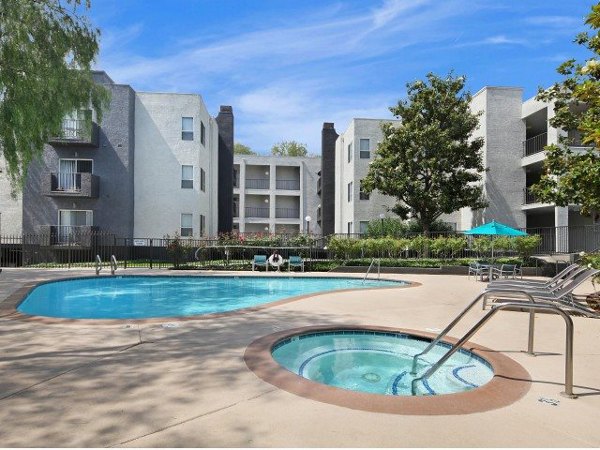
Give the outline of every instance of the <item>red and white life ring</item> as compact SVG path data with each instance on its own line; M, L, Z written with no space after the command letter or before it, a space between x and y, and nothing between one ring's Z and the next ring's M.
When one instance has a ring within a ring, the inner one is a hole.
M279 268L283 263L283 257L280 255L276 255L278 256L278 260L274 260L274 256L276 256L272 254L268 259L269 264L273 267L275 267Z

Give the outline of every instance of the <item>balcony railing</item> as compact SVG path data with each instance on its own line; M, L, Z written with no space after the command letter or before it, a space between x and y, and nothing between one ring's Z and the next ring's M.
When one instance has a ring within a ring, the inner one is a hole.
M245 216L248 218L269 218L270 207L245 207Z
M276 189L283 190L299 190L300 188L300 180L276 180Z
M276 208L275 212L276 214L276 218L291 218L296 219L300 218L300 213L299 209L293 208Z
M62 123L61 129L58 135L50 138L50 142L56 144L69 145L98 146L98 139L97 124L89 120L77 119L65 119Z
M59 225L57 226L52 225L42 227L42 232L44 239L42 239L42 245L63 245L87 247L91 246L95 238L94 234L98 231L98 228L93 226L67 226Z
M50 173L43 181L43 191L45 196L65 196L76 197L97 198L99 191L99 177L90 173L67 173L60 172L56 173Z
M524 204L528 205L529 204L541 203L531 191L530 188L526 188L523 190L524 194Z
M547 132L544 132L528 139L523 142L523 156L529 156L544 151L544 147L547 146Z
M270 185L269 179L246 179L246 181L245 185L246 189L269 189Z

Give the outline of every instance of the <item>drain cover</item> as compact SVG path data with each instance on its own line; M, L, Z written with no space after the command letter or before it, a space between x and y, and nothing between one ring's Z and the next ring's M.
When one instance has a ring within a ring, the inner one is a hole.
M374 383L380 381L381 377L378 374L374 373L370 372L372 373L366 373L362 375L362 378L366 381Z

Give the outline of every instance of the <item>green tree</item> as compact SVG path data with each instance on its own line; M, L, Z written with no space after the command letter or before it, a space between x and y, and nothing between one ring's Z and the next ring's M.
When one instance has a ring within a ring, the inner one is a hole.
M234 154L247 155L257 155L257 153L255 152L249 147L243 144L239 143L235 143L234 146Z
M363 191L368 192L375 190L396 198L397 202L392 211L403 218L411 216L419 221L426 236L430 235L432 223L443 214L453 212L463 207L478 209L486 206L480 182L484 170L481 151L484 139L471 137L478 126L478 115L471 112L469 106L471 95L464 90L465 78L449 76L442 78L430 73L425 81L417 81L407 84L408 99L399 101L397 106L390 108L391 112L402 121L399 125L388 123L382 124L383 140L379 145L374 159L370 165L368 175L362 181Z
M304 157L308 154L306 144L299 143L295 141L282 141L272 146L271 153L276 156Z
M532 187L532 193L541 201L564 206L571 204L580 204L582 214L591 215L600 211L600 155L597 150L600 146L600 62L598 58L600 51L600 4L595 4L585 22L594 31L579 34L574 41L588 49L594 54L584 62L578 63L573 59L566 61L557 68L557 72L564 77L563 81L557 83L545 90L541 88L536 99L543 101L554 101L555 116L548 120L552 126L567 132L575 129L581 137L581 144L566 136L559 137L559 144L546 147L547 154L544 163L544 173L538 183ZM591 146L584 152L573 152L568 146L574 144Z
M98 51L99 30L92 27L85 15L91 6L90 0L1 0L0 5L0 149L7 163L8 173L12 181L13 191L22 185L29 163L43 152L44 145L52 135L58 135L64 116L80 108L92 106L96 110L99 120L109 99L108 92L92 80L91 65Z

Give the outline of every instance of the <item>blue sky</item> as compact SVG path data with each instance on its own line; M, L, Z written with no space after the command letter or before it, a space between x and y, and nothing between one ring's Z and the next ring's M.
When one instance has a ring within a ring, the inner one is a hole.
M322 122L334 122L338 132L345 130L353 117L390 118L389 108L405 95L405 83L424 77L429 71L444 75L451 70L467 76L468 89L474 93L486 85L523 87L525 99L534 96L539 86L547 86L560 79L555 68L569 57L584 58L587 53L571 41L577 33L586 29L583 22L594 0L379 0L375 1L271 0L94 0L92 4L92 23L101 29L101 49L96 67L107 71L116 82L129 84L141 91L188 92L201 94L211 114L216 115L220 104L233 105L236 122L236 142L242 142L260 153L268 153L275 142L293 139L307 144L310 152L319 154Z

